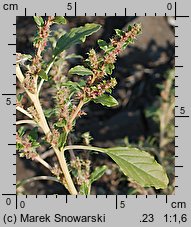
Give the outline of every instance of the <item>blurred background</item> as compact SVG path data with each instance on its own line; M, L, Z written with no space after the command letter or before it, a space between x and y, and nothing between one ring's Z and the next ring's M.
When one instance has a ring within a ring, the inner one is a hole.
M77 120L76 131L69 136L68 144L85 144L90 142L92 145L101 147L124 146L135 146L145 150L152 154L159 163L163 165L167 172L170 182L168 188L164 190L156 190L152 188L143 188L133 182L128 181L127 177L121 172L116 164L108 157L102 154L91 153L79 154L83 158L91 160L91 168L102 165L107 165L108 169L104 175L98 181L93 184L91 194L128 194L132 195L137 194L174 194L174 105L175 101L174 92L174 66L175 62L174 57L174 47L175 43L174 36L174 17L146 17L67 17L68 24L61 26L57 26L53 28L55 35L59 36L63 31L78 26L93 22L103 25L101 29L93 35L87 38L86 42L71 48L68 52L77 54L87 58L87 53L90 48L94 48L98 52L97 40L102 39L108 42L115 33L114 29L125 29L129 24L138 23L142 23L142 33L138 38L133 45L129 46L119 57L113 74L116 78L118 83L112 94L118 100L119 104L117 107L109 108L93 103L89 103L84 109L87 115ZM32 17L17 17L17 52L27 54L34 53L32 42L36 31L36 26ZM44 181L33 181L17 189L17 194L68 194L62 185L54 182ZM42 166L32 161L17 157L17 180L18 182L29 177L45 175L49 175L49 172ZM41 99L43 106L47 109L52 105L51 96L49 93L49 86L45 84L42 90ZM52 151L42 147L39 151L48 162L57 162ZM83 59L71 59L65 66L65 71L78 64L83 64ZM21 114L17 112L17 120L24 118ZM50 73L54 74L53 69ZM20 90L19 85L16 89Z

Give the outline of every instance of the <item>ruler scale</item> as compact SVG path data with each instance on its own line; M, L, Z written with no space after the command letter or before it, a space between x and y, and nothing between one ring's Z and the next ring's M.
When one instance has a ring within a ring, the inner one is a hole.
M189 0L185 1L162 1L154 1L150 0L140 1L136 0L132 1L110 1L110 2L97 0L95 1L81 0L77 1L66 1L58 0L53 2L49 1L39 1L35 0L27 2L23 0L9 1L3 0L0 5L1 29L1 81L0 86L1 98L0 102L1 108L1 115L0 119L1 123L1 169L0 174L1 178L0 201L1 224L10 226L14 224L18 226L34 223L40 226L44 224L62 226L65 224L72 226L83 226L85 222L89 225L97 224L108 226L112 226L116 224L138 226L144 226L148 225L155 226L191 226L191 221L190 182L189 175L191 168L190 162L191 158L189 144L189 139L190 135L189 128L191 124L190 115L191 111L190 100L190 87L191 82L189 68L190 27L191 23L190 13L191 3ZM175 113L175 148L176 152L175 156L176 162L175 166L176 190L176 195L150 195L146 196L116 195L78 196L56 195L49 195L19 196L15 194L16 161L15 126L15 103L16 99L15 88L15 60L16 38L16 16L33 16L36 15L97 16L174 16L175 22L175 68L176 72L175 95L176 100ZM181 107L185 110L183 114L181 112Z

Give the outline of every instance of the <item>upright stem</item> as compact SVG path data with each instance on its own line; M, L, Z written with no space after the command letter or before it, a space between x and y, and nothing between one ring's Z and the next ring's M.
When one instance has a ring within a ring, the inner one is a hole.
M39 99L37 95L33 96L32 100L37 112L38 112L39 122L40 127L42 128L46 136L47 135L52 132L50 130L50 129L48 125L42 109Z
M64 174L68 187L68 191L71 193L69 194L76 195L78 194L73 182L73 181L70 175L67 165L64 155L64 153L60 152L61 151L57 148L53 148L56 154L62 170Z
M57 147L53 147L54 150L58 159L59 163L63 173L68 187L68 192L69 190L70 194L75 195L77 194L77 192L72 179L70 175L66 161L63 153L61 153L59 149ZM39 115L41 128L42 128L46 136L47 135L50 133L51 133L48 125L43 112L38 96L37 95L35 101L34 99L34 104L37 111Z
M30 93L27 89L24 88L35 107L38 114L39 121L38 123L40 127L41 127L45 134L46 135L52 134L46 120L44 113L42 109L38 95L38 93L34 94ZM68 187L68 191L73 195L76 195L77 193L74 184L70 175L66 161L64 155L57 147L53 147L54 150L58 159L59 163L63 173ZM24 77L20 69L19 64L17 64L16 67L16 74L21 84L23 83L24 79Z

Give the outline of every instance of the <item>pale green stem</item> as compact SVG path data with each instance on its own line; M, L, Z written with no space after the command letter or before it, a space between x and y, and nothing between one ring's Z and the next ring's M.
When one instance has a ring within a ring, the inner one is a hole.
M33 103L38 114L39 121L38 123L40 127L41 127L45 134L45 135L52 134L48 125L42 109L40 101L37 93L35 94L30 93L26 88L25 90ZM53 147L59 161L59 163L64 174L66 182L67 182L69 192L74 195L78 194L77 193L76 189L73 182L69 172L67 164L65 158L63 154L57 147ZM19 64L17 64L16 67L16 75L20 82L22 84L24 80L24 77L21 71Z
M72 146L67 146L63 148L63 152L67 150L73 149L74 150L85 150L98 151L102 153L106 153L106 149L102 148L94 147L90 146L76 145L70 145Z
M60 182L56 177L46 176L35 176L37 177L33 177L25 179L19 182L16 186L16 188L18 188L28 183L39 180L47 180L54 181L60 183Z
M84 102L85 101L81 100L80 101L74 112L71 116L68 123L69 129L70 130L72 126L73 121L75 120L78 114L82 108L84 104Z
M58 148L54 147L53 148L56 154L62 170L64 174L64 176L66 180L68 187L68 191L69 189L70 194L75 195L77 195L78 194L73 182L73 181L70 175L66 161L66 160L63 153L62 153Z
M52 168L47 162L43 160L41 156L40 157L39 155L35 157L35 160L39 162L45 167L51 171L52 169Z
M25 124L37 125L37 123L35 121L31 120L18 120L20 121L16 121L16 125Z
M24 114L30 118L32 119L34 117L24 109L22 107L18 106L17 105L16 110L17 110Z

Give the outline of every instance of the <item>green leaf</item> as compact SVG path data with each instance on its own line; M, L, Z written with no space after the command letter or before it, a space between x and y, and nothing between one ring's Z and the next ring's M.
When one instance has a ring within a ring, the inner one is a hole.
M114 50L116 48L112 45L109 45L106 51L107 54Z
M93 73L90 69L86 68L83 66L77 65L79 66L76 66L70 69L69 72L71 74L76 74L81 76L92 75Z
M131 25L128 25L128 31L131 31L132 27Z
M25 93L24 91L23 93L19 93L17 96L17 100L20 102L21 102Z
M111 64L107 64L105 67L106 73L109 75L111 75L114 68L115 68L114 64L110 63Z
M38 143L38 142L34 140L33 142L32 140L32 146L33 148L37 148L40 147L40 143Z
M129 44L133 44L134 43L134 39L130 37L129 37L125 43L123 44L122 48L124 51Z
M77 59L82 59L84 58L80 55L72 54L68 55L64 58L67 60L70 59L74 59L79 58Z
M102 104L104 106L110 107L117 106L118 104L118 102L113 96L105 94L100 95L102 96L97 97L97 98L92 100L93 102Z
M147 107L144 112L147 119L148 118L152 118L154 121L159 122L161 114L161 110L158 106L154 106L154 104L152 107L152 105L148 107Z
M22 157L20 158L25 157L25 154L23 153L19 153L19 157Z
M39 75L41 78L42 79L46 80L47 81L48 80L48 76L44 70L40 70Z
M63 51L66 50L72 46L80 43L85 42L87 36L88 36L98 31L101 27L100 25L92 23L88 23L83 26L77 27L78 28L73 28L67 33L66 33L62 36L61 36L57 42L55 49L53 51L53 57L55 57Z
M77 82L70 81L66 81L68 82L61 83L61 86L72 87L76 88L80 86L78 84Z
M33 148L36 148L40 146L41 145L37 142L38 136L38 127L34 127L31 131L29 135L28 136L29 140L31 143Z
M63 120L64 121L57 122L54 124L56 127L61 128L65 126L66 124L67 123Z
M42 17L38 16L35 16L33 17L35 22L36 22L37 26L42 27L44 25L44 21Z
M119 29L115 29L116 35L120 37L124 35L125 33L125 32Z
M66 83L61 83L62 86L68 87L70 91L70 95L69 97L70 99L72 95L77 92L80 91L81 87L79 83L71 81L67 81Z
M17 142L16 145L16 150L20 151L21 150L25 147L20 143Z
M91 184L95 181L96 181L103 176L103 175L107 169L107 166L103 165L105 166L97 167L96 167L94 171L91 173L90 178L90 184Z
M67 22L67 20L62 16L56 16L53 21L55 22L53 23L60 24L66 24Z
M73 169L72 167L71 172L74 177L78 177L78 170L77 169Z
M22 125L18 130L17 132L20 138L21 137L25 134L25 132L26 130Z
M124 51L129 44L128 42L125 42L122 47L122 48Z
M89 185L86 183L84 181L80 187L80 193L78 194L83 195L88 195L89 193Z
M103 40L100 39L97 41L100 48L101 50L102 48L105 52L107 50L108 46L107 42L106 42Z
M46 118L50 118L52 116L56 114L56 110L54 109L50 109L52 108L48 109L47 109L43 111Z
M20 62L23 64L27 61L31 61L32 60L32 56L28 54L22 54L18 53L16 61L17 63Z
M33 45L35 46L37 43L42 41L44 39L42 38L41 38L37 36L34 38Z
M83 87L86 85L86 81L85 80L81 80L78 82L68 81L64 83L59 84L62 86L70 88L69 89L70 94L69 95L67 99L69 101L75 93L79 92L82 88Z
M168 178L162 166L155 161L153 156L146 152L138 149L137 148L119 147L115 147L117 148L109 148L105 153L109 155L120 167L124 174L128 176L130 178L135 181L143 187L154 187L157 189L162 189L166 188L169 182Z
M135 181L143 187L154 187L157 189L163 189L167 187L169 182L168 178L163 168L160 164L156 162L153 156L146 152L132 147L126 147L102 148L88 146L72 145L74 146L69 146L64 148L64 151L70 149L78 149L96 151L107 154L108 155L119 165L124 174L130 178L131 179Z
M64 146L66 142L67 136L66 132L62 132L60 135L59 139L58 140L58 147L59 149L63 147Z
M78 83L78 85L80 88L86 86L86 81L84 80L80 80Z
M29 135L28 136L30 141L36 141L38 138L38 127L34 127L31 131Z

